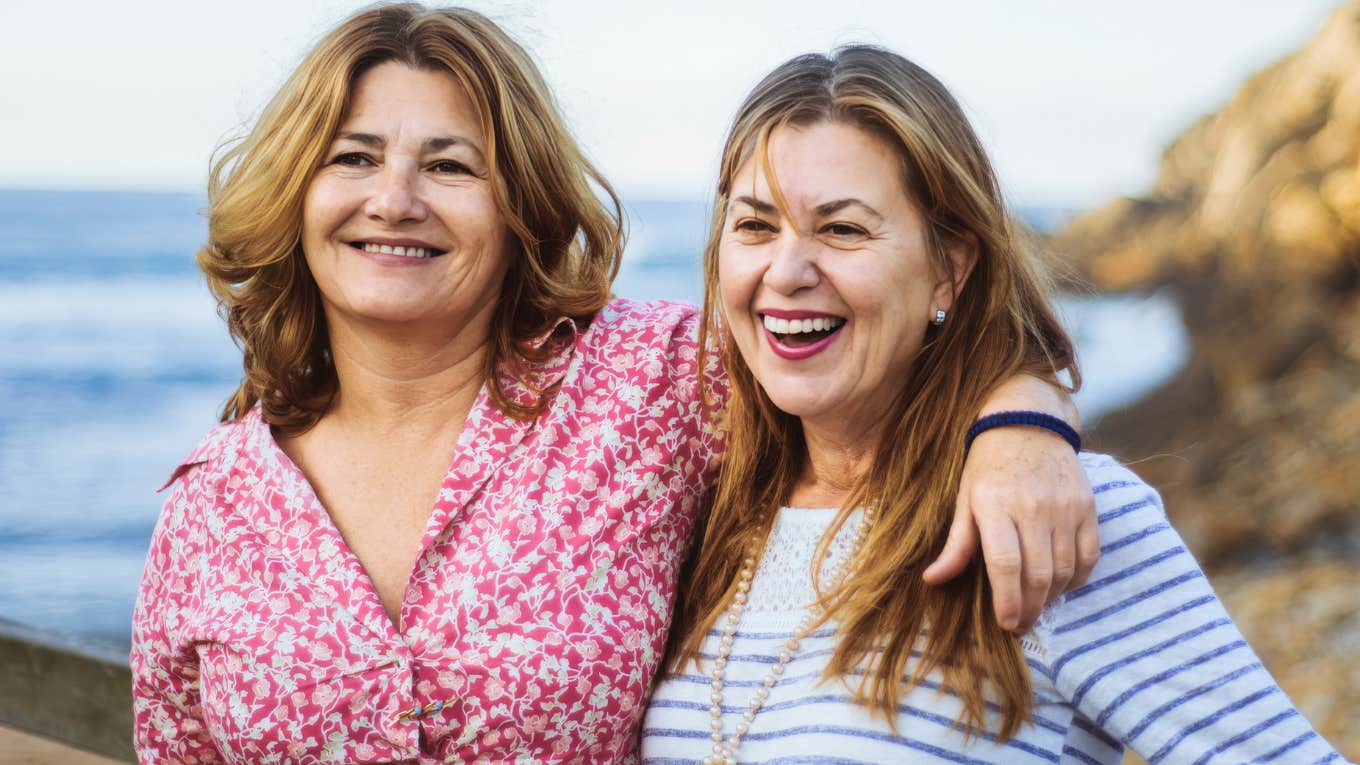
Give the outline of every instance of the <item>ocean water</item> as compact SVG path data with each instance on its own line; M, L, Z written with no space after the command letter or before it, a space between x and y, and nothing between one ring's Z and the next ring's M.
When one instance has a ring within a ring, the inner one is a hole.
M162 499L155 491L208 427L239 378L239 357L193 264L193 254L205 236L201 197L188 194L0 190L0 531L0 618L127 647L131 610L147 545ZM1086 385L1077 402L1088 419L1151 388L1184 363L1188 345L1176 308L1167 297L1113 296L1065 299L1060 306L1079 345ZM698 255L709 216L703 202L640 200L629 203L630 244L615 292L625 297L700 300ZM1033 211L1026 216L1037 223L1055 220L1054 211Z

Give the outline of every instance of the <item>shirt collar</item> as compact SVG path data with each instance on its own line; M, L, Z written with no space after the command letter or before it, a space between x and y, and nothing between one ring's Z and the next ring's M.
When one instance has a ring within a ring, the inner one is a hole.
M497 373L502 389L511 400L520 405L533 406L545 391L551 391L564 377L574 357L580 330L576 321L570 317L558 317L549 330L525 342L528 347L536 351L546 351L546 356L540 361L524 361L520 356L503 360Z

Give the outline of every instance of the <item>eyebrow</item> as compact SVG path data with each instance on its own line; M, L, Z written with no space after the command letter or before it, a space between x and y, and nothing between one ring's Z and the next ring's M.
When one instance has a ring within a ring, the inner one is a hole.
M850 206L857 206L881 220L883 216L871 206L859 199L855 198L845 198L824 203L816 207L814 211L818 217L824 217L832 215Z
M422 144L422 150L427 153L440 151L452 146L461 145L476 153L479 158L483 157L481 150L470 141L464 138L455 136L439 136L425 139ZM351 140L375 148L383 148L386 144L386 140L378 135L360 132L342 132L337 135L337 140Z
M732 204L744 204L753 208L759 213L770 215L777 215L779 211L777 207L772 203L749 196L741 196L732 200Z
M884 216L871 206L857 198L846 198L827 202L817 206L813 211L818 217L824 217L832 215L850 206L857 206L881 220ZM732 204L746 204L762 214L777 215L779 211L775 204L750 196L742 196L734 199Z

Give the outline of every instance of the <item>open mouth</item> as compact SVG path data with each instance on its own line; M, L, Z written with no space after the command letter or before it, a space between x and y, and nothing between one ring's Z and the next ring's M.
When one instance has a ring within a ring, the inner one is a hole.
M777 318L768 314L762 314L764 328L771 333L779 343L792 348L810 346L827 339L839 331L845 323L845 318L830 316L796 319Z
M356 241L350 242L351 246L364 252L374 254L383 254L418 259L437 257L446 253L448 251L419 246L408 246L381 244L368 242Z

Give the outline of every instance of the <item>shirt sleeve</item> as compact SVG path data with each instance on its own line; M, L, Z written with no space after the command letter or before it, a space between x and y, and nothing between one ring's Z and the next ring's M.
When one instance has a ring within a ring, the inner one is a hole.
M133 616L131 663L134 719L134 745L140 763L197 763L201 765L224 762L207 732L200 709L197 656L191 648L182 648L178 638L193 601L193 571L203 543L201 521L215 497L207 479L209 467L186 462L171 480L173 484L153 534Z
M1201 569L1165 516L1159 494L1107 456L1082 456L1096 494L1103 556L1086 585L1072 591L1042 619L1035 632L1044 646L1048 674L1061 695L1093 726L1137 752L1149 763L1238 763L1257 762L1328 763L1345 761L1308 723L1272 678L1224 609ZM1067 751L1062 762L1096 762L1095 753Z

